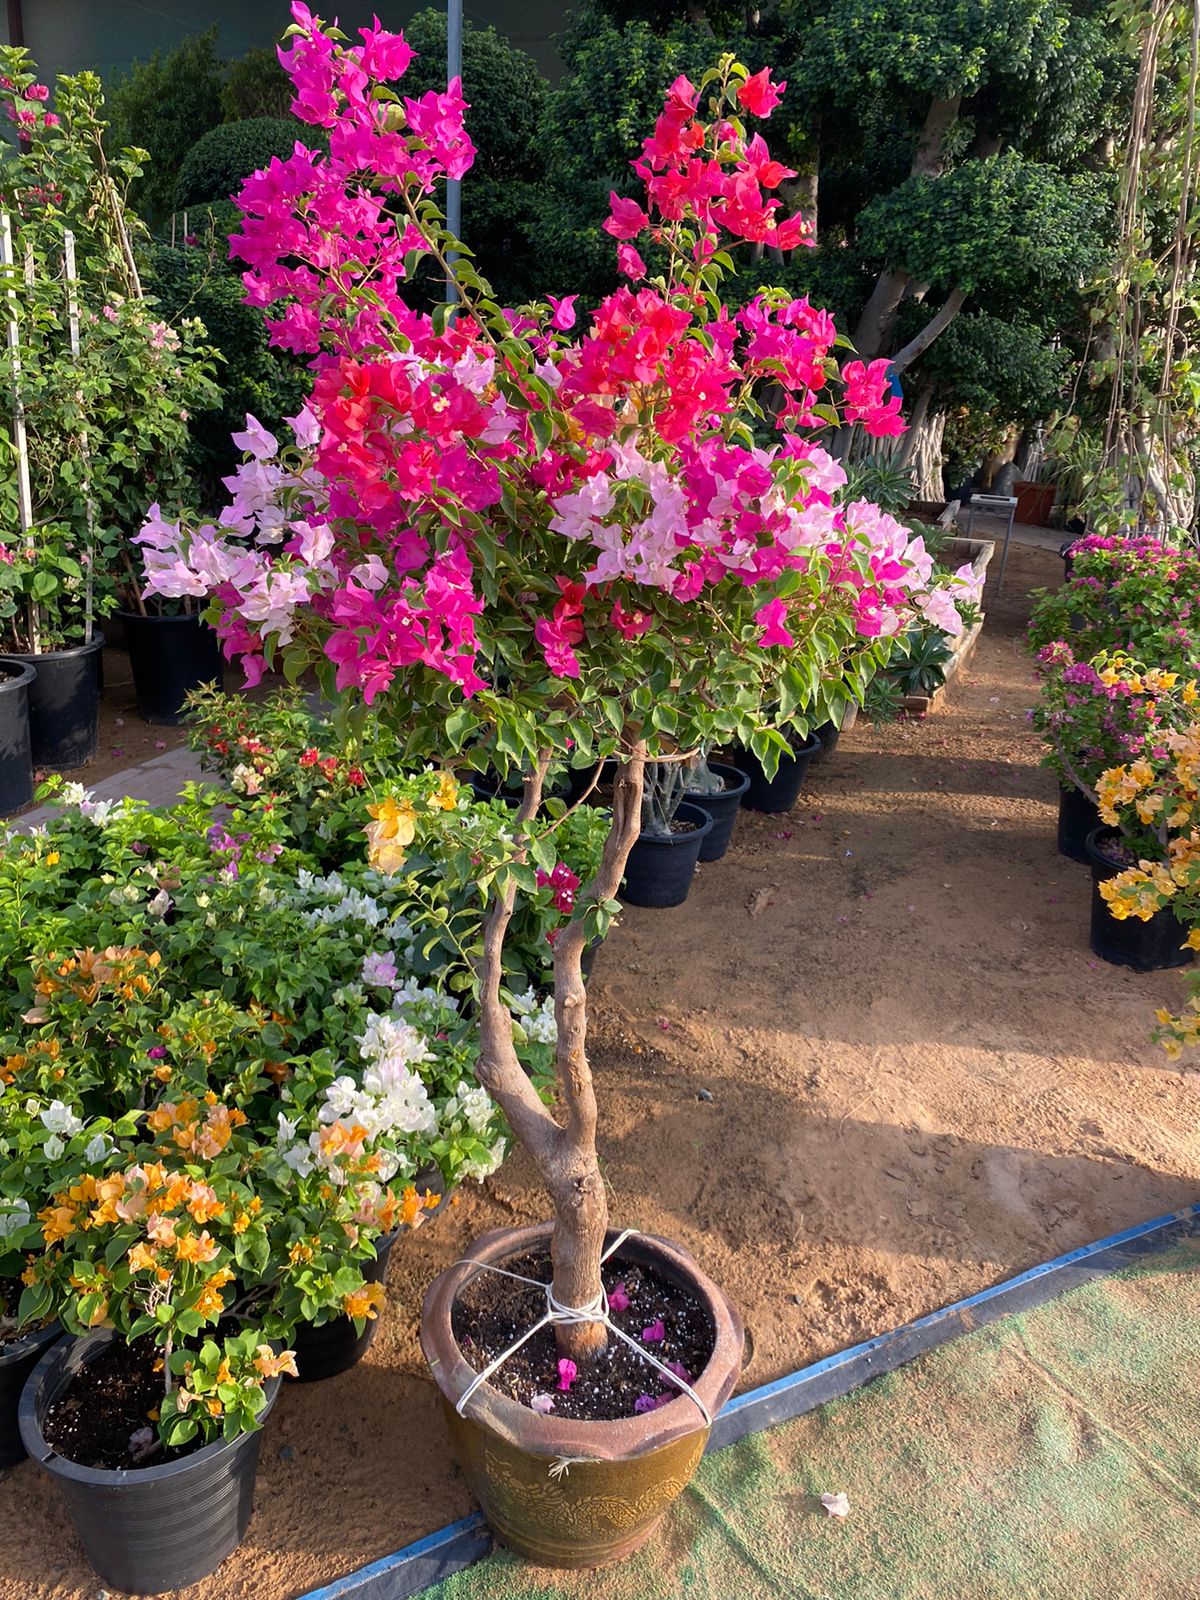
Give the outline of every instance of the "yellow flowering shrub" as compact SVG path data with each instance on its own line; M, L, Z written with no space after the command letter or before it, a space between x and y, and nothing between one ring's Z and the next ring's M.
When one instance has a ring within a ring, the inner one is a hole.
M1101 775L1097 788L1101 821L1119 829L1135 863L1098 886L1113 918L1147 920L1168 906L1187 933L1182 942L1191 950L1200 950L1200 722L1192 722L1184 729L1166 734L1161 749L1131 763L1110 768ZM1193 991L1187 1007L1179 1016L1160 1009L1154 1036L1174 1058L1200 1042L1200 975L1188 978Z

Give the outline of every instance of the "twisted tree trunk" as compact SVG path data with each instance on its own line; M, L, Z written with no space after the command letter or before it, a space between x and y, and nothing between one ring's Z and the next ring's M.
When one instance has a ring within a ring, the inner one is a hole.
M580 909L558 935L554 954L557 1075L565 1114L561 1124L544 1106L522 1068L513 1041L513 1018L499 996L504 938L514 910L516 890L512 882L496 896L485 925L484 951L479 968L481 1039L477 1076L504 1112L517 1139L528 1150L551 1197L555 1214L552 1242L553 1292L558 1304L574 1308L590 1306L601 1293L600 1259L608 1220L606 1195L595 1148L597 1112L593 1080L586 1052L586 991L581 970L585 939L581 908L594 901L616 898L630 852L639 835L646 746L638 742L629 760L618 767L614 786L612 822L595 879L580 896ZM605 1346L608 1334L603 1323L585 1321L555 1327L559 1346L573 1361L584 1362ZM550 757L547 751L526 781L523 802L517 814L518 831L537 816Z

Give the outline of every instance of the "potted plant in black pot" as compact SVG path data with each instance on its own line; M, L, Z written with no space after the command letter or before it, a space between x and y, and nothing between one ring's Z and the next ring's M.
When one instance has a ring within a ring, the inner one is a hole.
M30 803L34 793L34 778L29 707L30 691L36 679L36 669L29 663L16 658L0 656L0 817L9 816ZM3 578L3 568L0 564L0 583Z
M1101 826L1088 837L1087 848L1093 876L1091 947L1102 959L1145 972L1189 964L1200 947L1200 785L1196 782L1200 754L1200 720L1190 720L1179 730L1164 733L1158 745L1102 773L1096 785ZM1190 704L1200 703L1200 690L1189 680Z
M53 113L24 50L3 49L0 97L23 136L0 171L0 248L8 337L0 357L1 389L14 456L10 490L10 523L20 534L5 537L7 574L0 569L0 647L38 667L29 702L34 766L67 770L95 756L103 637L97 625L115 605L114 578L129 567L125 543L144 510L148 483L166 497L187 496L184 469L190 407L203 407L216 393L198 322L171 328L159 318L144 288L146 229L127 204L127 188L140 169L131 155L106 155L101 84L90 72L58 80Z
M132 561L117 585L121 603L116 612L130 664L140 717L151 724L177 725L186 718L188 696L203 688L223 688L223 659L217 637L201 616L201 609L192 594L147 596L136 566ZM164 517L156 504L138 538L144 544L151 544Z
M1059 779L1058 852L1085 865L1095 864L1087 839L1101 824L1097 792L1102 772L1152 754L1168 734L1187 725L1192 717L1185 699L1189 684L1176 673L1149 668L1121 651L1101 651L1089 660L1078 660L1069 644L1059 640L1038 651L1037 662L1041 684L1031 721L1047 746L1042 762Z
M683 800L711 817L712 826L701 842L699 861L705 863L719 860L725 855L732 837L739 809L750 785L750 777L736 766L714 761L705 751L698 751L684 763Z
M683 799L688 775L683 757L647 763L643 786L640 832L629 854L621 889L624 900L632 904L651 907L676 907L686 899L704 843L714 828L713 818L699 806Z
M839 471L815 445L750 449L745 419L763 419L754 386L781 385L807 408L811 374L832 371L829 319L779 290L722 324L731 336L718 344L703 331L724 274L719 218L700 196L654 227L669 243L667 276L651 283L633 242L651 223L639 202L614 197L609 222L633 288L610 295L576 338L572 303L533 307L514 325L445 229L429 190L470 161L458 87L400 108L386 82L364 96L296 100L299 115L338 123L330 142L376 128L376 105L407 150L379 174L332 155L321 192L359 207L364 183L389 195L370 260L389 253L402 210L413 258L455 278L456 313L416 314L367 268L362 291L351 274L315 285L313 303L292 320L306 345L327 351L312 401L317 439L281 449L275 501L287 527L319 519L334 539L326 561L278 560L251 545L234 522L220 540L181 538L170 557L196 573L210 554L234 580L214 587L211 618L239 656L277 650L290 674L315 666L349 713L360 694L405 733L410 758L452 765L483 751L500 776L524 772L522 801L495 849L480 849L451 812L419 817L377 800L366 829L369 862L379 872L397 871L410 844L434 835L453 871L474 872L483 917L475 973L480 1083L497 1102L546 1186L553 1222L483 1238L428 1291L421 1338L471 1485L502 1539L545 1563L594 1566L636 1547L687 1482L741 1366L741 1325L722 1293L679 1245L610 1226L597 1149L598 1104L588 1061L583 948L610 927L629 857L640 834L646 762L740 738L772 771L805 690L829 659L877 664L885 655L858 626L854 595L874 587L878 562L910 574L906 533L872 507L849 523L825 491ZM598 869L553 939L556 1105L547 1105L520 1065L515 1012L504 990L505 947L518 904L554 866L562 803L542 804L552 763L591 768L608 756L616 761L609 829ZM805 230L762 193L750 171L743 113L767 114L780 91L727 57L695 87L674 84L658 133L758 196L760 222L729 221L790 249ZM291 303L296 230L312 228L304 157L294 157L288 185L250 180L239 196L258 295ZM407 63L402 41L372 33L365 54L306 20L293 26L286 66L305 80L310 62L395 79ZM846 415L881 433L897 430L883 362L845 371ZM253 601L265 572L295 574L285 636ZM702 92L720 105L713 124L700 120ZM807 516L823 533L808 544L798 534ZM782 680L791 699L772 719ZM653 159L675 169L674 144ZM922 581L898 601L905 615ZM789 631L789 601L804 627Z

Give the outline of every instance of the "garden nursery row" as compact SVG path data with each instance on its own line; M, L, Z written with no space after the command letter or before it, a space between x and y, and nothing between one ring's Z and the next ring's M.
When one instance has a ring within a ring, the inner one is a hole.
M412 45L376 22L347 36L295 2L280 51L292 137L205 220L244 271L238 292L297 370L288 410L238 420L221 471L197 475L189 424L217 395L217 355L195 317L167 318L153 289L156 243L131 204L143 154L109 149L99 78L61 76L52 101L24 49L3 48L0 92L18 136L0 170L11 492L0 554L0 811L8 815L0 874L0 1467L50 1475L98 1585L161 1594L206 1581L248 1535L259 1461L285 1383L358 1382L384 1319L419 1323L421 1348L464 1479L499 1541L539 1566L592 1569L633 1553L686 1488L750 1356L739 1308L681 1244L630 1225L600 1157L588 1017L595 964L625 904L673 916L696 882L720 881L743 809L788 823L854 730L920 716L969 670L992 543L916 505L897 373L908 363L847 349L829 314L783 279L746 293L738 272L803 255L815 229L762 129L787 98L779 73L713 47L710 66L658 82L636 162L593 217L593 243L616 261L609 290L503 303L443 205L476 155L461 81L407 94ZM1109 475L1063 548L1064 580L1036 594L1024 657L1038 684L1031 723L1060 791L1058 851L1092 869L1090 948L1099 961L1144 974L1190 964L1200 937L1200 554L1149 470L1134 505ZM109 619L117 620L146 720L186 726L204 775L166 805L95 793ZM512 1159L529 1163L551 1221L486 1231L406 1304L386 1286L399 1253ZM1146 1010L1145 1029L1173 1057L1200 1043L1200 980L1173 1009ZM224 664L240 667L246 687L225 692Z

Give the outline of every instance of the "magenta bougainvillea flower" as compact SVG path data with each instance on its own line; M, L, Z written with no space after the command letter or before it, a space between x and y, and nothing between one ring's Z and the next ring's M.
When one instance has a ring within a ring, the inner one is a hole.
M243 262L247 302L266 311L273 344L314 358L314 391L282 440L251 418L235 440L249 458L226 482L232 497L219 520L186 532L155 505L141 533L149 593L211 599L225 653L257 681L271 653L322 655L335 669L336 687L372 701L411 668L430 668L470 697L484 689L490 550L511 517L521 536L506 547L539 573L510 583L549 674L579 680L586 654L634 643L661 625L655 596L729 612L740 586L748 603L745 637L767 651L792 651L800 634L786 622L797 576L817 572L861 641L890 637L922 613L944 631L958 631L958 613L919 538L867 501L838 506L844 470L804 433L827 426L840 382L844 419L879 437L904 429L883 360L836 369L833 320L805 298L764 290L742 308L718 307L698 275L736 243L790 250L811 242L811 225L785 213L777 190L792 175L736 117L769 117L784 92L766 69L725 84L728 111L706 122L700 90L677 78L633 169L645 188L641 200L613 194L605 228L616 240L624 282L583 321L572 293L516 314L476 300L472 283L453 322L413 307L406 280L443 247L428 205L438 183L465 173L474 155L460 82L412 100L390 90L413 58L401 34L360 29L362 44L341 42L300 2L282 64L292 80L294 116L329 133L329 152L297 146L245 181L231 253ZM765 448L733 425L764 385L782 397L771 409L779 441ZM669 277L650 283L635 240L672 246Z
M563 1358L558 1361L557 1366L559 1381L557 1387L560 1391L569 1391L577 1375L577 1368L576 1363L568 1358Z

